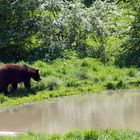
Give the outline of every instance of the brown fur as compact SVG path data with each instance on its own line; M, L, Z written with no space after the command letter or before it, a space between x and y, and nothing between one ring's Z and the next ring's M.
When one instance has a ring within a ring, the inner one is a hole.
M12 84L12 91L15 91L17 88L18 83L23 82L25 87L28 89L30 89L30 79L32 78L36 81L40 81L41 79L39 74L39 70L28 66L23 64L24 65L12 64L6 64L0 67L0 92L4 92L6 96L7 92L8 94L7 88L9 84Z

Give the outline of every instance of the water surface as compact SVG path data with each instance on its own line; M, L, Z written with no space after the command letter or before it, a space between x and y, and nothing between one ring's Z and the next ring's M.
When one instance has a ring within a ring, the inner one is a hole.
M27 105L23 107L19 107L0 112L0 131L16 131L25 132L29 130L40 132L40 131L45 132L66 132L72 129L100 129L115 128L117 129L128 128L140 131L140 92L136 94L112 94L90 95L76 96L61 98L49 101Z

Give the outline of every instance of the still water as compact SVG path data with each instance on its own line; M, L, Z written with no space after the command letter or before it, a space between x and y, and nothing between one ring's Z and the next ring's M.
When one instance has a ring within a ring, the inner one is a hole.
M127 128L140 131L140 92L136 94L135 93L127 94L116 94L118 93L112 94L90 95L77 96L67 97L56 99L39 103L32 104L21 107L17 107L0 112L0 131L16 131L25 132L29 130L40 132L48 132L50 133L55 132L59 132L63 133L73 129L101 129L114 128L118 129Z

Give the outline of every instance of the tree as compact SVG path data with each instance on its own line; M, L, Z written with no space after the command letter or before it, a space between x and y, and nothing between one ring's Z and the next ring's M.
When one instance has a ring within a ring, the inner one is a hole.
M60 0L52 1L54 0L48 0L44 5L44 13L42 18L44 25L44 26L41 30L40 38L40 42L42 42L42 46L37 51L37 55L40 56L42 55L45 60L50 60L55 59L62 56L63 58L65 52L71 52L71 50L77 51L76 52L80 58L88 56L89 57L94 57L99 58L104 62L108 61L106 47L106 42L107 36L109 36L110 29L113 24L114 26L114 21L112 21L111 16L115 13L116 9L112 3L105 2L99 1L95 1L93 5L89 8L86 8L81 2L75 1L77 2ZM88 43L88 41L93 42L92 44ZM64 50L69 50L67 51Z
M127 41L123 44L124 50L123 59L124 57L125 65L129 65L129 66L131 65L140 66L140 0L136 0L135 2L133 1L127 1L127 5L129 5L129 9L130 8L132 12L130 13L133 15L134 19L131 25L131 28L129 33L129 37Z
M42 2L39 0L24 0L20 1L16 0L1 0L0 3L0 60L16 60L23 59L25 56L26 58L26 53L25 53L28 49L30 43L32 43L31 37L37 33L41 27L40 13L41 11L40 7Z

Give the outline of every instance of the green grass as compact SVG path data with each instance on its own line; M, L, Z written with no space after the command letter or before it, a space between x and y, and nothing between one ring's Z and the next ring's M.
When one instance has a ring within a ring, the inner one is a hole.
M113 66L106 66L99 61L95 59L90 58L80 59L73 59L69 60L63 59L58 59L54 61L51 63L47 63L40 61L35 62L31 64L28 64L39 69L41 75L42 81L39 82L31 81L32 88L32 92L31 93L27 93L26 88L25 90L22 84L21 84L17 92L13 93L8 97L5 97L2 93L0 96L0 107L21 104L30 102L39 101L44 99L48 99L54 97L62 96L85 93L96 93L102 91L109 90L124 89L135 88L139 88L140 86L140 73L137 69L132 67L130 68L120 68ZM18 63L26 63L22 61Z
M17 137L11 138L13 137L2 137L1 140L139 140L140 138L140 132L137 132L129 130L116 130L108 129L103 131L97 130L86 130L82 131L78 130L72 131L62 135L63 134L53 134L37 133L29 132L26 134L21 135Z

